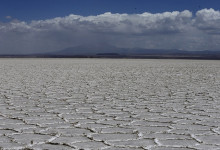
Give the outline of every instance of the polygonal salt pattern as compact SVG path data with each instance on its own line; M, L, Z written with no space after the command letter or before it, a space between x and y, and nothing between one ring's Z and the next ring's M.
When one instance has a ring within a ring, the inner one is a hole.
M220 61L196 60L169 60L109 59L0 59L0 149L58 149L62 150L75 149L131 150L145 149L154 150L195 150L220 149Z

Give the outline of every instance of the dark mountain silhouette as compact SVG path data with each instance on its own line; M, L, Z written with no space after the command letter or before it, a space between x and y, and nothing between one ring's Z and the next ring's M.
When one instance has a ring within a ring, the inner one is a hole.
M134 48L120 48L112 46L102 47L104 46L79 46L75 47L70 47L62 50L49 53L46 54L53 55L61 55L65 56L76 55L103 55L101 54L106 55L141 55L220 55L220 51L207 51L209 50L203 51L189 51L173 49L167 49L169 50L163 49L152 49Z
M37 54L25 55L0 55L0 57L42 57L51 58L49 57L60 58L66 57L75 58L106 58L163 58L170 59L174 58L187 59L216 59L220 60L220 51L211 51L207 50L203 51L191 51L172 49L154 49L132 48L120 48L109 45L103 44L105 45L83 45L74 47L70 47L59 51L57 51L46 53Z

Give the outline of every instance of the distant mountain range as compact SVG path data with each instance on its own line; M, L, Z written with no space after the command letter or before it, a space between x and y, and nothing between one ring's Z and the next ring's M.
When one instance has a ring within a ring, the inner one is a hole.
M109 46L83 46L71 47L58 51L51 52L47 53L34 54L28 55L0 55L0 57L74 57L79 58L83 57L106 58L173 58L204 59L220 59L220 51L211 51L207 50L203 51L189 51L173 49L168 50L164 49L153 49L133 48L120 48L107 45Z
M79 46L75 47L72 47L68 48L58 51L47 53L46 55L54 56L67 57L95 57L104 57L117 58L115 57L122 58L196 58L200 59L204 58L211 59L220 59L220 51L211 51L207 50L203 51L191 51L172 49L167 50L165 49L153 49L133 48L120 48L112 46L103 47L101 46Z
M220 54L220 51L207 51L209 50L203 51L188 51L173 49L166 50L164 49L152 49L134 48L119 48L111 46L105 47L100 47L96 46L92 47L88 46L78 46L76 47L72 47L64 49L59 51L48 53L46 54L53 55L100 55L104 54L105 55L109 54L126 55L205 55Z

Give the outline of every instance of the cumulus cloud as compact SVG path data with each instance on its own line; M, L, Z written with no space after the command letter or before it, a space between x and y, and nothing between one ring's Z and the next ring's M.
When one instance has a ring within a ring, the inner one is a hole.
M198 11L196 14L195 24L197 28L211 34L220 34L220 11L216 11L213 9L205 9Z
M194 18L192 12L187 10L180 12L179 11L159 13L154 14L146 12L141 14L113 14L109 12L95 16L81 16L72 14L65 17L60 17L44 20L35 20L28 23L23 21L12 21L8 23L0 23L0 54L13 53L37 53L60 50L61 49L81 45L110 45L120 47L129 48L136 47L154 49L172 49L201 50L208 49L215 50L220 49L220 12L213 9L202 9L196 13Z
M63 28L75 30L79 30L81 29L97 33L108 33L131 34L140 34L140 35L152 33L178 32L182 32L192 16L192 12L186 11L180 12L177 11L173 12L167 12L159 14L154 14L148 13L128 15L129 14L113 14L109 12L96 16L90 16L86 17L74 15L70 15L66 17L62 18L56 18L49 20L34 21L29 25L37 29L42 28L47 30L49 26L58 29Z

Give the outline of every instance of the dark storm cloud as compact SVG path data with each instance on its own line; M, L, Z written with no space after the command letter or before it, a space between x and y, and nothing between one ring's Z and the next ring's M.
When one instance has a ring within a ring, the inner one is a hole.
M8 23L0 23L0 53L36 53L59 50L68 47L80 45L93 45L103 44L121 47L135 47L148 48L181 49L192 50L215 49L220 49L220 12L212 9L204 9L199 11L198 11L194 18L191 12L187 10L180 12L179 11L159 13L155 14L150 13L136 14L112 14L110 12L95 16L85 16L87 17L72 14L65 17L61 17L45 20L37 20L29 23L16 20Z

